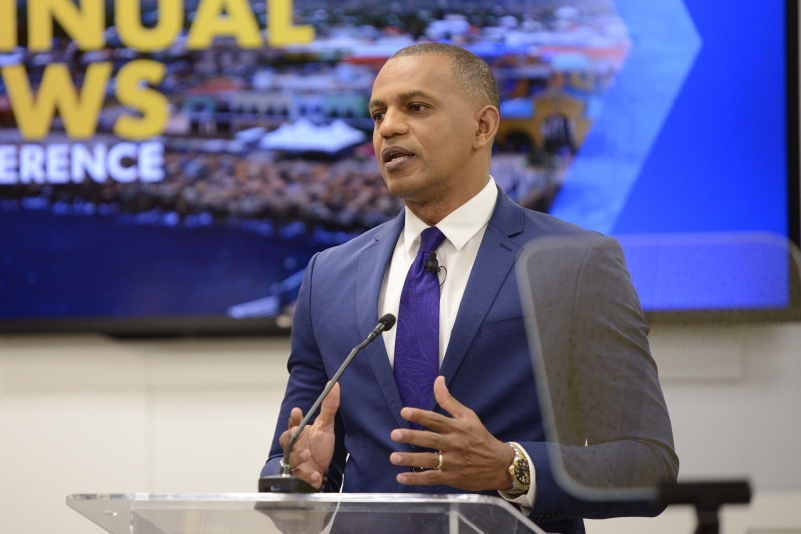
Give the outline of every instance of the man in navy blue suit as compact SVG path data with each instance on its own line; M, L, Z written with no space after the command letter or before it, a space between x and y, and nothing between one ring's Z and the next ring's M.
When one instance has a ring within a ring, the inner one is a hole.
M548 379L552 390L562 395L553 407L563 458L597 487L649 486L676 478L678 467L669 418L646 337L648 329L616 241L519 206L498 189L489 173L492 146L499 122L499 98L492 72L482 60L462 49L442 42L410 46L391 57L375 79L370 106L375 151L387 188L406 203L400 216L340 246L321 252L310 261L297 302L288 367L290 376L273 445L261 475L275 474L291 434L352 347L364 339L385 312L398 315L398 326L360 353L324 402L314 423L304 430L288 457L294 474L325 491L501 494L550 532L584 532L582 519L659 513L646 504L584 502L570 495L554 480L513 266L523 245L541 238L561 238L572 246L536 257L530 267L538 274L533 293L542 350L549 358ZM441 286L433 301L426 300L421 259L430 260L432 250L443 270L427 269Z

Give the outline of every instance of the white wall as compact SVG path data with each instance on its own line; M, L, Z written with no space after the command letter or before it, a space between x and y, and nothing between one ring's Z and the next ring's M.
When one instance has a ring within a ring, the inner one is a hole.
M101 531L64 505L65 496L72 493L185 492L255 492L259 471L266 458L287 376L285 368L288 341L269 339L119 342L96 336L40 337L0 339L0 533L26 532L47 533L97 533Z
M284 367L289 343L284 339L117 341L95 336L0 337L0 533L25 532L71 534L102 532L64 504L65 495L76 493L181 492L252 492L270 442L287 375ZM798 485L801 480L801 325L769 325L765 326L655 327L650 337L673 421L682 479L725 474L750 474L759 485ZM727 534L801 532L801 492L785 489L758 489L754 505L725 512ZM690 510L676 508L655 519L619 519L589 523L590 533L690 533L694 521Z

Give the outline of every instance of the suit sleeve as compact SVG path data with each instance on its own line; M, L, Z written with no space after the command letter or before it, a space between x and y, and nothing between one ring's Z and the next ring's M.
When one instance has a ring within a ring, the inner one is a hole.
M323 390L329 378L324 367L322 356L316 339L312 323L312 307L314 273L320 254L318 253L310 260L300 289L295 312L291 337L291 351L288 361L289 380L279 414L269 457L262 469L261 476L273 475L279 473L283 452L279 444L280 435L286 430L291 410L295 407L300 407L305 415ZM341 485L346 455L344 444L344 429L338 413L335 419L336 442L334 456L327 475L327 481L322 491L338 491Z
M521 443L535 464L536 497L531 516L535 521L563 518L603 518L627 515L656 515L661 512L643 497L616 491L656 487L662 481L675 481L678 471L678 458L674 450L672 431L667 409L647 340L648 327L626 268L623 253L616 240L599 235L585 250L578 270L570 330L569 359L543 356L550 388L549 396L559 443ZM552 381L552 374L561 373L567 380Z

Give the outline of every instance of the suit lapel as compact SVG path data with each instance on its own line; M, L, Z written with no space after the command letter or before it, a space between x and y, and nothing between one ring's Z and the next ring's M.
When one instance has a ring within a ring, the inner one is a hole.
M401 212L383 233L376 235L374 244L360 253L356 300L359 331L362 338L366 338L378 322L378 299L387 266L393 253L398 237L404 226L404 211ZM402 403L383 341L376 340L364 349L381 390L399 426L409 428L409 423L400 417Z
M522 208L509 199L500 188L495 209L485 232L460 305L440 372L449 384L457 371L501 287L515 263L520 246L508 238L523 231ZM432 398L431 409L437 404Z

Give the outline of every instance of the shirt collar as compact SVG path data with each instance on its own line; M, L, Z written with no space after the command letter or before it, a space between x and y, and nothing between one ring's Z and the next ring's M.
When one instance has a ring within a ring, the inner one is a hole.
M467 202L449 214L436 225L454 247L458 251L488 223L494 210L498 194L494 179L491 175L488 182L482 190ZM414 250L419 247L420 235L428 226L406 207L405 210L404 243L407 252L410 256Z

